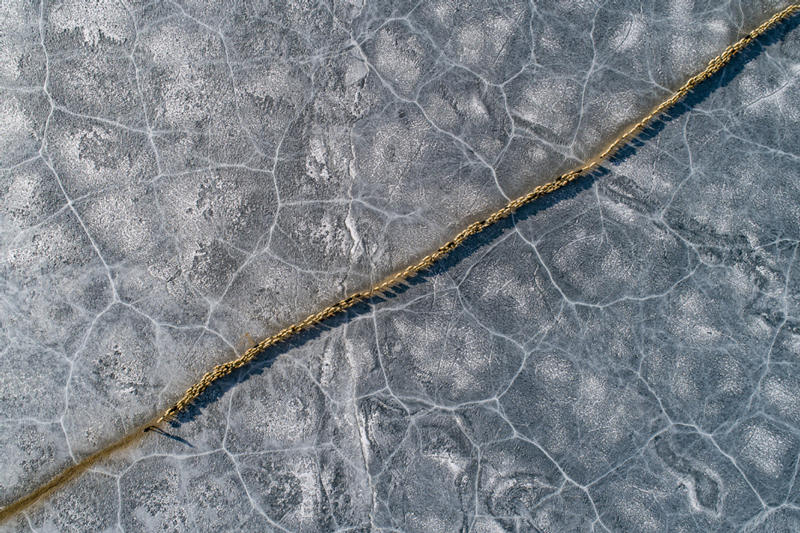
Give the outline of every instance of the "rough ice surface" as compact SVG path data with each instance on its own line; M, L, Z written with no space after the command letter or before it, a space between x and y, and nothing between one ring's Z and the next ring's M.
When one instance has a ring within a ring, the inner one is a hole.
M0 5L0 505L5 505L162 410L204 371L276 329L436 248L471 220L585 160L724 48L786 2L755 1L593 2L378 1L190 2L6 0ZM766 37L604 170L518 213L403 289L265 354L260 363L215 385L178 424L109 459L2 526L5 531L499 531L785 532L800 530L800 97L800 32L796 19Z

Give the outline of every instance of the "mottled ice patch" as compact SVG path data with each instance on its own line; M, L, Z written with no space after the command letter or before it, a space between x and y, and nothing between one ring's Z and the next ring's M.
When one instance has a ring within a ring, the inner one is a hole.
M749 460L759 471L771 477L779 477L783 466L781 458L788 449L788 443L779 435L770 431L769 428L761 426L752 426L744 435L744 445L741 452L742 456Z
M126 8L124 3L116 0L66 0L56 3L51 7L48 16L49 21L53 23L58 30L79 30L85 42L94 46L103 38L118 42L123 42L132 38L132 25L131 14Z

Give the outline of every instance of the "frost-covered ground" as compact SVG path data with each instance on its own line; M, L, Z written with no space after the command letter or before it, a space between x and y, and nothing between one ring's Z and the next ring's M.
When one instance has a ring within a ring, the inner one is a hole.
M162 410L203 372L263 336L431 250L473 219L585 160L728 45L786 2L450 2L111 2L10 0L0 4L0 503L7 504ZM213 387L167 436L153 433L2 526L11 531L666 531L794 531L800 528L800 93L800 30L797 16L725 70L606 170L551 196L482 235L430 273L388 299L373 302L269 354L256 366Z

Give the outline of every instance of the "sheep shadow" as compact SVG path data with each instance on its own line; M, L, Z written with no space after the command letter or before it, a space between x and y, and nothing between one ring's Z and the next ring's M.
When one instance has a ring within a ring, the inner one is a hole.
M797 14L762 35L717 73L694 89L680 102L658 117L600 167L557 191L522 207L513 215L468 238L462 245L428 270L418 274L383 294L357 304L348 310L326 320L322 323L266 350L252 363L215 382L186 410L178 414L171 424L172 428L179 428L182 424L195 420L209 407L235 386L267 371L279 357L320 337L326 331L337 328L369 313L374 306L393 300L413 286L424 283L432 277L447 271L465 260L512 228L519 222L533 217L538 213L572 198L593 187L596 181L611 173L611 169L636 154L638 149L657 136L669 122L676 120L702 103L718 90L729 85L749 62L762 55L766 47L783 40L787 33L800 25L800 18ZM189 442L178 436L162 430L158 434L190 446Z

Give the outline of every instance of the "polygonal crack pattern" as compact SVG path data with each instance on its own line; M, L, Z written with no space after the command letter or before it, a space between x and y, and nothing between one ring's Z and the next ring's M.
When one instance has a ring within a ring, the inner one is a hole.
M428 252L468 222L584 160L782 2L346 2L99 2L11 1L0 5L0 107L6 120L0 131L0 244L3 296L0 300L0 505L7 504L153 415L211 366L280 327ZM800 32L795 21L763 40L605 170L549 197L481 236L405 289L363 307L268 354L258 364L215 385L167 434L149 433L138 446L113 456L1 527L14 531L790 531L800 528L800 225L800 81Z

